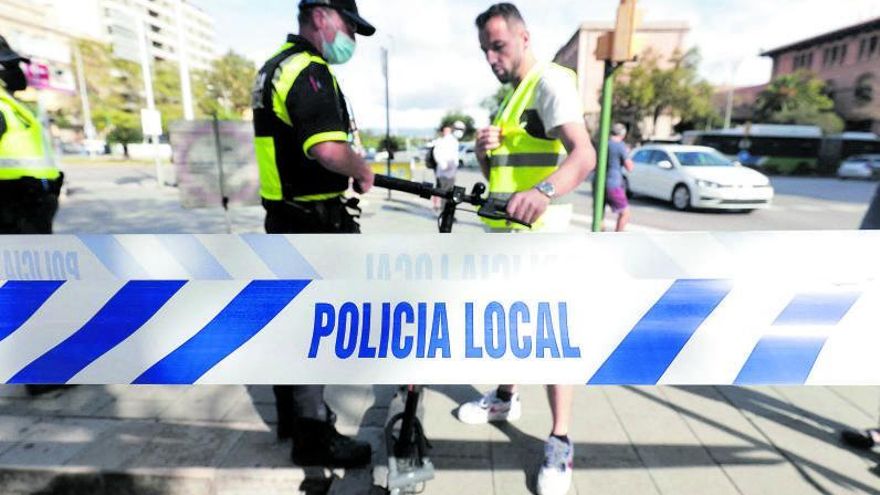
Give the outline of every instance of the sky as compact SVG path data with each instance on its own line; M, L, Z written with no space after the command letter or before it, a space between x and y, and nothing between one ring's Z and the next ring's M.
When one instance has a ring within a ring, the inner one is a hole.
M361 128L379 129L385 127L384 82L382 75L381 50L384 45L390 48L391 123L393 129L435 128L446 111L457 109L473 115L479 125L486 124L489 116L479 103L496 90L499 84L486 64L479 47L474 19L493 2L489 0L358 0L361 15L377 27L377 34L369 38L358 37L358 49L352 61L335 69ZM880 0L668 0L640 0L645 22L687 21L692 29L686 41L687 48L698 46L703 56L701 75L714 84L758 85L770 80L771 60L760 56L761 51L781 46L871 18L880 17ZM283 43L287 32L296 32L296 0L190 0L216 18L219 52L233 50L261 64ZM537 56L548 61L573 35L582 21L614 21L619 0L515 0L528 24Z

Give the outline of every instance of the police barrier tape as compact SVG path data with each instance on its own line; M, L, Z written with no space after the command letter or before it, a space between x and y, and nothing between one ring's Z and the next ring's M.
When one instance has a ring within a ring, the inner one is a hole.
M43 280L11 280L0 286L0 383L192 384L332 383L343 384L571 383L576 384L880 384L878 320L880 285L876 280L877 263L864 255L876 253L878 236L867 233L802 234L672 234L661 236L451 236L401 237L155 236L11 238L0 240L6 273L30 269ZM662 269L701 274L734 269L728 277L655 277ZM828 247L846 249L846 256L816 255ZM67 281L50 281L62 269L78 275ZM654 267L658 256L667 256L673 267ZM771 261L763 275L746 267ZM42 274L35 266L42 253ZM24 261L28 251L34 267ZM811 262L797 267L792 260Z
M665 233L598 235L417 235L383 235L339 236L199 235L158 235L0 236L0 280L170 280L339 279L409 281L502 280L534 277L542 278L588 276L584 281L634 279L747 279L855 282L880 278L880 263L875 262L880 251L880 232Z

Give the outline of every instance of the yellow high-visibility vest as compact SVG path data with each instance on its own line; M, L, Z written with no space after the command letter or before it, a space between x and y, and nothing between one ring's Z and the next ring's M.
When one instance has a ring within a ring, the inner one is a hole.
M563 144L559 139L551 139L546 136L534 136L527 131L526 112L534 103L537 88L546 70L562 70L570 72L574 79L574 73L568 69L554 64L537 64L519 85L507 96L492 125L501 128L502 138L500 147L490 152L488 156L490 165L489 188L490 197L507 201L513 194L531 189L545 180L554 173L567 157L567 153ZM484 223L494 229L525 229L515 224L509 224L505 221L483 219ZM540 219L532 228L539 228L543 225Z
M41 179L55 180L59 178L60 173L53 159L49 141L44 135L44 128L34 114L4 89L0 86L0 110L6 122L6 131L0 138L0 180L14 180L26 177Z

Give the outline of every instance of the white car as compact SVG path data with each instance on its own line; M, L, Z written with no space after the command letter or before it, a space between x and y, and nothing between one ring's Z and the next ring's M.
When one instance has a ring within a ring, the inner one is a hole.
M880 155L860 155L853 156L843 161L837 171L837 176L842 179L867 179L880 178Z
M479 164L475 154L475 143L473 142L460 143L460 166L466 168L479 168Z
M713 148L698 146L668 145L648 145L634 151L631 157L635 166L633 171L625 174L625 186L629 195L641 195L671 202L676 209L684 211L693 208L710 208L748 211L769 208L774 196L774 190L767 176L730 160Z

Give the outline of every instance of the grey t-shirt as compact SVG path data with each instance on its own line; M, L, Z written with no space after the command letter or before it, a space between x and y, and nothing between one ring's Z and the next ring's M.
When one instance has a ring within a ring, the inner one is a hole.
M629 150L627 146L622 142L610 140L609 147L608 163L606 188L610 189L623 187L623 171L625 167L625 163L628 158Z

